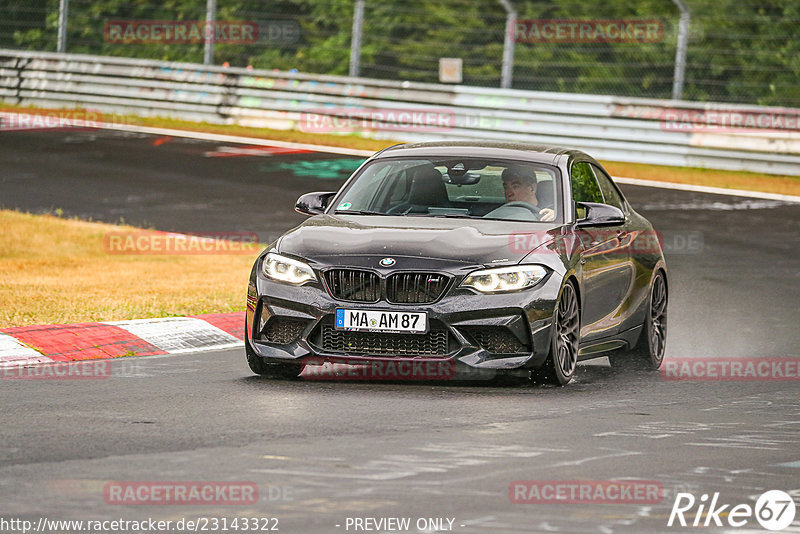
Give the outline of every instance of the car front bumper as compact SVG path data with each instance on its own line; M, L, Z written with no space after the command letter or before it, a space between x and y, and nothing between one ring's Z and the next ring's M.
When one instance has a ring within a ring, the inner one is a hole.
M336 300L319 282L298 287L279 283L254 274L251 278L247 314L247 341L254 354L270 362L295 362L299 365L324 362L354 364L374 362L448 362L454 366L490 370L536 369L545 362L550 350L553 313L560 288L560 277L550 274L535 287L518 292L497 294L479 294L468 289L450 287L442 299L430 304L393 304L383 301L372 303ZM337 308L427 312L430 329L429 334L393 334L334 332L333 319ZM442 335L447 341L442 345ZM422 348L417 354L415 347Z

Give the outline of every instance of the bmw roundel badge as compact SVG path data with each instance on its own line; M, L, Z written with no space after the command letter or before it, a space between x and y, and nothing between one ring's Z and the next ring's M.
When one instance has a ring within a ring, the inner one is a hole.
M380 265L384 267L388 267L393 266L396 262L394 258L388 257L380 260Z

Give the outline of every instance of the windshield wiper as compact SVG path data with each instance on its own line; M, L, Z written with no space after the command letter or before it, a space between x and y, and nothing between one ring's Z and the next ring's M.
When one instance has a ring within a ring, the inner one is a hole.
M333 214L341 214L364 215L386 215L385 213L373 211L365 210L335 210Z
M444 214L418 213L410 213L405 216L419 217L442 218L469 218L467 219L476 218L483 218L477 215L465 214L458 214L454 213Z

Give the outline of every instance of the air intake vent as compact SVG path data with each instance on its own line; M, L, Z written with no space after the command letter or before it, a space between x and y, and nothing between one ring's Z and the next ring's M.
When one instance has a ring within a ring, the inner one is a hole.
M301 319L290 317L273 316L267 322L261 332L261 339L273 343L284 345L296 341L301 335L305 327L309 321L305 319Z
M388 277L386 284L387 301L400 304L412 303L416 304L431 303L439 299L446 288L449 281L449 277L436 273L397 273Z
M331 325L323 324L321 334L322 349L327 352L352 355L395 356L413 357L418 356L445 356L448 352L449 332L445 329L432 329L425 334L353 332L337 330Z
M530 352L530 347L520 342L518 338L510 331L506 327L500 326L470 326L459 328L469 335L487 352L499 354L507 354L526 353Z
M377 302L380 298L381 293L380 284L380 280L377 274L369 271L350 269L335 269L325 272L324 276L330 291L333 297L342 300L365 302Z

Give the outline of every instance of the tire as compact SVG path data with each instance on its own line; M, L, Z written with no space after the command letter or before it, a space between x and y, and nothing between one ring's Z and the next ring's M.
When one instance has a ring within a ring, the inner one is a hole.
M300 365L287 363L276 363L266 362L252 350L248 339L247 326L245 326L245 349L247 362L252 372L265 378L290 380L291 379L297 379L302 369Z
M613 366L626 368L649 370L657 370L662 365L666 346L668 292L664 272L658 271L653 278L648 301L647 312L643 329L634 348L626 352L618 352L611 355L610 359Z
M548 383L561 386L568 384L573 378L577 363L580 333L580 307L578 301L577 292L572 282L567 282L562 289L554 314L550 354L540 370L536 373L536 377Z

